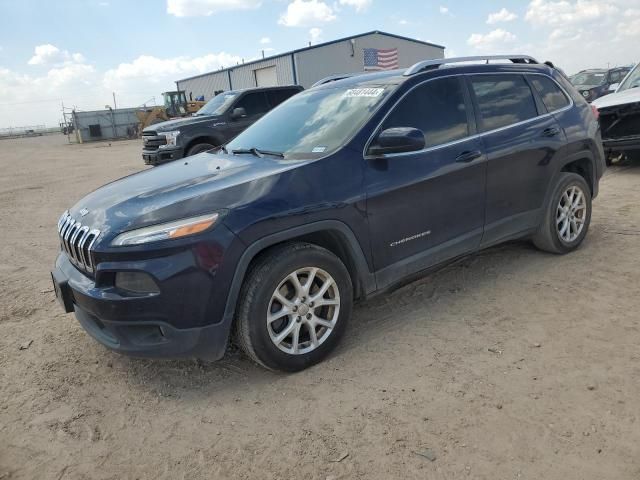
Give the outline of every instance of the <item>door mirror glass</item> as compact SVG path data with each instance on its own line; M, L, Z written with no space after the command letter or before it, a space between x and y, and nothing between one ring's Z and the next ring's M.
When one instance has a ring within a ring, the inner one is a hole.
M609 92L615 92L619 86L619 83L614 83L609 86Z
M231 116L232 119L235 120L247 117L246 109L242 107L238 107L233 109Z
M396 127L389 128L381 132L373 143L369 148L369 154L378 156L386 154L411 152L421 150L425 148L425 137L423 132L419 129L408 127Z

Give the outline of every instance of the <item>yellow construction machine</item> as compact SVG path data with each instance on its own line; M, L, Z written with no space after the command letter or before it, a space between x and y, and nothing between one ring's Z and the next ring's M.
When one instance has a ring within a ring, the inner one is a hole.
M141 135L143 129L151 125L175 118L188 116L198 111L207 102L201 101L187 101L185 91L170 91L162 93L164 101L164 106L141 107L136 113L139 121L138 132Z

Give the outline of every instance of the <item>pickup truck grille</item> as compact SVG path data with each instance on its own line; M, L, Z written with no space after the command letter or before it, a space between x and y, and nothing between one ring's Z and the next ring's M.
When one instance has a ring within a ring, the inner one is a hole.
M94 266L91 254L91 250L100 233L98 229L91 229L87 226L83 226L81 222L77 221L66 211L60 218L58 222L58 231L61 244L61 248L67 255L72 264L84 271L88 273L94 273Z
M156 132L148 132L142 134L143 146L143 150L157 150L160 145L166 145L166 137L163 135L157 135Z

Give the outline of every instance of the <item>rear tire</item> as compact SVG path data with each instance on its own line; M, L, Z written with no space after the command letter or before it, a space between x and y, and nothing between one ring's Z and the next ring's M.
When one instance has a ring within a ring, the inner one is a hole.
M195 155L199 153L213 149L215 146L211 144L207 143L200 143L191 147L188 151L186 156L190 156Z
M583 177L577 174L569 172L562 172L557 184L545 209L544 216L542 222L533 238L533 242L537 248L551 253L564 254L575 250L582 242L587 234L590 223L592 202L590 189Z
M292 243L276 247L262 255L252 266L243 285L237 311L235 339L238 345L253 361L269 369L290 372L300 371L323 360L335 347L343 335L351 314L353 299L351 278L343 263L329 251L318 246L304 243Z

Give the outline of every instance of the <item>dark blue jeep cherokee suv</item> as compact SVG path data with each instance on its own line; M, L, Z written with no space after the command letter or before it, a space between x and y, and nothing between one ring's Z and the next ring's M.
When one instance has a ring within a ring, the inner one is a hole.
M123 353L143 356L221 358L231 336L252 359L269 368L295 372L321 360L333 349L346 329L354 300L365 298L454 258L510 239L529 238L543 251L568 253L580 245L589 228L592 199L596 196L604 162L598 124L588 104L560 71L523 55L426 61L405 70L366 74L324 84L292 97L217 151L202 154L118 180L90 193L62 216L58 226L62 249L52 274L58 296L67 312L73 312L87 332L105 346Z

